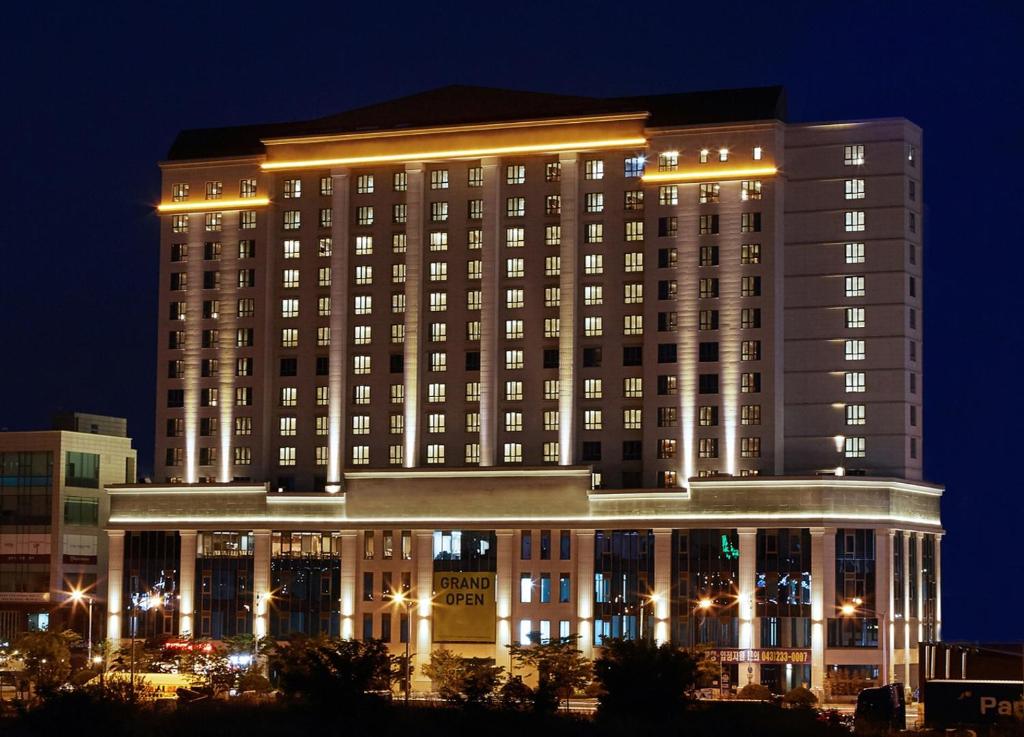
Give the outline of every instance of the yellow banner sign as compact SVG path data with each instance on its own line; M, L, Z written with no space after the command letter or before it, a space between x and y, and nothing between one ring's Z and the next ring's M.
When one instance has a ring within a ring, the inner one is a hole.
M434 642L491 643L495 642L496 614L495 591L495 574L487 572L479 573L447 573L435 572L433 581L435 594L432 605L433 637Z

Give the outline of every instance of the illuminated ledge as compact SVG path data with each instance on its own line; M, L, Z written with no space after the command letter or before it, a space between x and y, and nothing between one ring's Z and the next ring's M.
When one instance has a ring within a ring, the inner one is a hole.
M570 466L529 468L518 469L503 467L499 468L461 469L429 469L389 470L347 471L343 474L346 479L385 479L444 478L517 478L544 477L563 477L590 478L591 474L590 467Z
M268 486L264 484L255 485L251 484L225 483L204 483L200 484L120 484L105 487L107 493L114 496L146 494L150 493L159 494L187 494L213 496L224 495L252 495L268 493Z
M346 504L346 498L344 494L331 493L327 492L310 494L301 494L269 492L266 499L268 504L302 504L331 505Z
M663 172L645 174L642 178L643 183L689 182L698 181L715 181L737 179L760 176L775 176L779 170L773 166L758 167L722 169L710 168L706 169Z
M829 477L747 478L702 479L694 478L689 481L694 492L699 490L752 488L759 489L784 488L788 490L797 489L844 488L859 489L888 489L927 496L942 497L944 490L942 486L925 483L915 483L899 479L863 477Z
M474 159L491 156L536 153L555 153L565 151L603 149L646 146L647 142L643 137L624 138L532 144L486 148L442 150L354 157L265 162L260 165L263 170L302 169L373 164L378 163L395 163L444 159Z
M598 501L686 501L691 499L691 493L686 489L678 487L655 491L649 490L629 491L607 490L595 490L588 492L588 498L591 502Z
M260 198L248 198L224 200L207 200L192 202L178 202L162 203L157 206L158 213L167 213L210 212L217 211L243 209L266 206L270 202L269 198L264 197Z

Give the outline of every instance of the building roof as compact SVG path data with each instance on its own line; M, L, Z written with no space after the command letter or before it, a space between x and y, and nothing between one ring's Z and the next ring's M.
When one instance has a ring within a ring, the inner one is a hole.
M330 116L304 121L186 130L178 134L168 153L168 160L181 160L256 155L264 153L262 139L382 131L560 117L638 112L649 113L648 127L661 127L785 119L786 107L784 88L778 86L613 98L571 96L461 85L451 85L346 111Z

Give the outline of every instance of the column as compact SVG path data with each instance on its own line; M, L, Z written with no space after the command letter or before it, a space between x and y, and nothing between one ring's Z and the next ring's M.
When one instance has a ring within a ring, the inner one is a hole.
M325 490L331 493L340 492L344 463L347 395L348 357L348 336L347 332L350 295L348 291L350 242L349 231L349 205L351 180L348 170L332 170L332 241L331 264L332 274L330 294L331 312L329 323L331 334L328 374L329 388L328 423L328 464Z
M483 219L481 301L480 378L480 466L495 466L497 456L498 374L499 364L498 343L499 329L498 314L501 295L499 280L501 269L499 254L502 241L500 187L500 160L496 158L482 159L484 212Z
M904 599L903 606L903 649L904 671L903 675L905 688L909 689L911 682L911 626L910 621L911 617L910 604L910 531L902 531L903 556L902 577L903 595Z
M497 573L496 578L496 619L495 661L497 665L505 667L507 671L512 672L508 647L511 643L512 627L513 561L514 530L496 530Z
M825 552L826 528L811 528L811 651L811 687L820 700L822 699L825 673L824 655L825 631L826 622L825 615L825 571L827 562Z
M419 423L420 391L419 380L422 277L423 224L424 216L424 164L420 162L406 164L407 180L406 202L407 206L406 243L405 322L403 378L404 382L404 415L405 431L404 466L410 469L419 465Z
M594 639L593 624L594 610L593 603L595 530L576 530L575 539L577 563L577 634L579 635L578 646L585 658L593 658L593 643Z
M236 361L238 350L237 330L238 250L240 211L234 210L224 213L224 229L221 246L217 325L220 331L220 341L218 353L219 417L218 437L219 455L217 470L217 481L224 483L231 482L233 478L233 458Z
M413 615L415 622L415 630L410 632L410 637L415 637L415 649L413 655L413 665L415 669L412 679L413 686L419 690L428 690L432 687L430 681L423 672L424 667L429 664L432 647L432 621L431 617L433 590L433 530L414 530L416 568L413 586L416 603Z
M655 547L654 551L655 567L654 590L652 596L654 622L654 641L659 645L669 641L670 637L670 618L672 590L672 529L654 529Z
M107 622L106 635L113 651L118 649L122 633L122 615L124 608L122 595L124 580L124 544L125 532L118 530L108 530L107 587Z
M916 583L916 610L915 615L917 619L917 643L924 641L924 618L923 573L923 545L924 535L920 532L914 532L916 552L915 561L916 567L914 572Z
M340 602L341 626L341 639L352 639L354 635L354 620L356 602L357 546L358 530L343 530L340 534L341 540Z
M934 637L935 641L941 641L941 625L942 621L941 598L941 544L942 534L934 534L934 552L935 602L935 632Z
M754 595L756 580L756 528L738 528L739 546L739 573L738 596L739 632L739 649L744 650L751 650L756 646L755 637ZM737 684L744 687L748 682L759 683L759 666L755 664L748 666L749 670L746 674L741 663Z
M178 576L178 590L179 594L178 607L179 622L178 630L181 637L193 636L195 632L194 620L195 606L195 580L197 545L197 530L181 530L179 534L180 538L180 562Z
M200 393L202 349L202 323L204 221L205 213L192 213L189 217L188 247L190 252L186 268L187 288L184 294L186 319L183 328L185 332L185 345L183 353L184 367L184 401L185 451L184 482L197 484L199 476L199 453L198 449Z
M271 555L271 530L254 530L253 579L253 634L258 639L266 637L269 633L268 608L271 589L270 581Z
M576 419L575 414L575 379L577 370L576 361L577 283L579 226L578 221L578 156L575 152L560 155L561 172L560 179L561 214L560 219L560 257L559 348L559 465L572 465L575 458Z
M891 532L884 529L875 529L875 561L876 565L875 580L875 601L872 610L878 622L878 647L881 658L880 675L884 683L892 682L891 632L892 598L892 555ZM863 614L869 617L872 612L868 611Z

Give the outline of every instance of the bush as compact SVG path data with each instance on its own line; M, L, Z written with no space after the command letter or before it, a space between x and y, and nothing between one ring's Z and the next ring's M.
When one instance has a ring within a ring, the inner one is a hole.
M772 695L769 689L763 685L754 683L750 683L741 688L737 694L737 698L745 700L768 701L772 700Z
M451 702L468 706L477 706L489 702L500 682L504 669L483 658L463 658L444 648L433 651L429 664L424 667L423 673L432 680L442 698Z
M288 697L316 704L327 705L349 704L370 698L370 693L390 690L391 664L387 646L378 640L361 641L298 637L273 650L270 658L271 670L276 673L280 690Z
M239 692L251 692L264 693L271 690L271 685L268 679L259 673L250 671L241 676L239 680Z
M797 708L812 708L817 704L818 700L815 694L809 689L803 686L798 686L787 692L783 698L783 703L787 706Z
M605 641L603 653L594 664L595 673L604 691L598 697L598 716L633 719L636 715L677 714L688 701L688 695L695 686L698 670L697 660L692 655L668 644L656 645L651 642L615 639Z
M534 696L533 691L529 686L525 684L520 676L514 676L507 679L499 691L500 702L503 708L518 711L525 711L530 706Z

